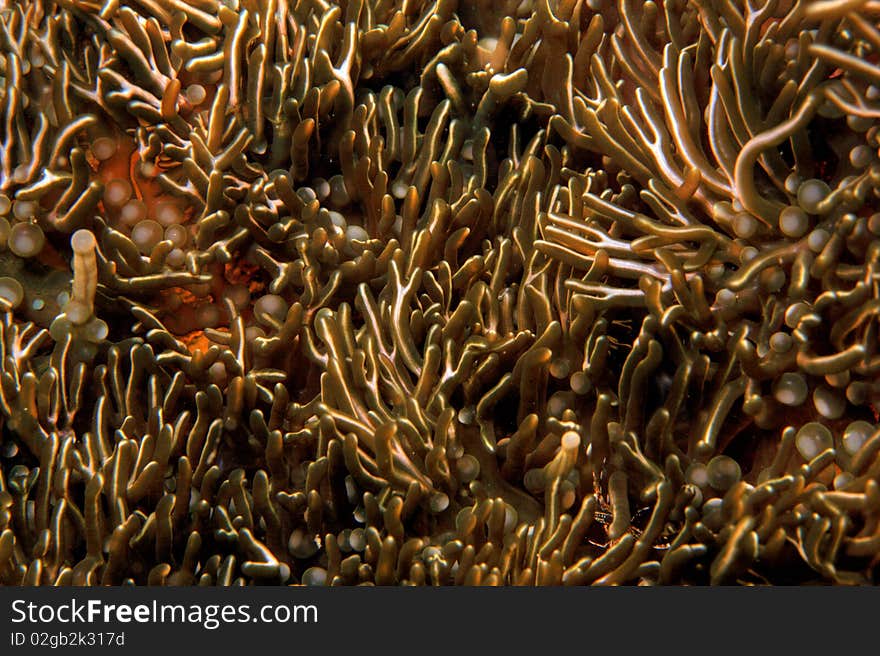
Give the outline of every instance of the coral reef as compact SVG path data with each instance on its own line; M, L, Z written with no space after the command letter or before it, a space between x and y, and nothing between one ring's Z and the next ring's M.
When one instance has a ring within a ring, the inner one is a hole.
M1 0L0 5L0 583L32 585L281 585L876 584L880 549L880 211L880 2L864 0Z

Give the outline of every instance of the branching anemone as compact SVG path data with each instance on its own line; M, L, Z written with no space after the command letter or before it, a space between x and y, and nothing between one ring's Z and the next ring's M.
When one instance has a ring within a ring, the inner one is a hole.
M880 324L880 214L873 211L880 183L880 4L871 0L518 0L514 1L276 0L5 0L0 14L0 583L36 585L422 585L876 583L880 538Z

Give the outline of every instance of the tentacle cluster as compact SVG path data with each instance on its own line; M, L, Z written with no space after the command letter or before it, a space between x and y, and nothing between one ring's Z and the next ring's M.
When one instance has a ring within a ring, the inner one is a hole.
M358 0L6 0L0 13L0 584L484 584L873 583L880 546L880 352L878 348L880 213L873 213L880 181L880 5L872 0L524 0L497 2Z

